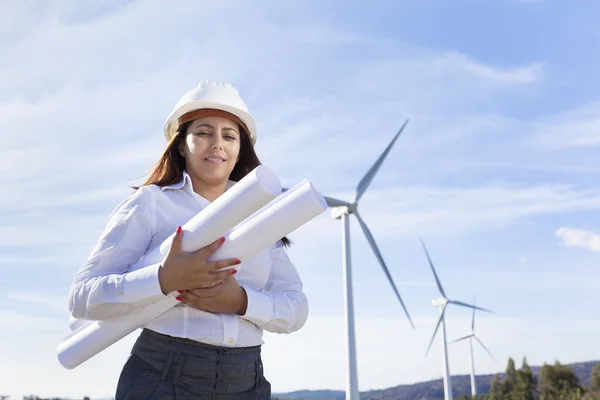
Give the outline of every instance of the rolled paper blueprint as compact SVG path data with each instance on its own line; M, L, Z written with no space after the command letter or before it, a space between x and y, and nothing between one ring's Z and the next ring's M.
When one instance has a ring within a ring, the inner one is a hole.
M306 183L309 182L307 179L304 179L298 183L275 198L261 208L256 211L251 215L234 227L232 230L234 230L243 224L247 223L251 219L258 215L271 206L285 198L291 193L292 193Z
M320 214L328 208L325 199L313 186L309 181L292 190L288 191L281 200L273 202L272 206L265 209L259 214L247 219L247 223L241 225L224 236L229 239L208 259L215 261L234 257L243 261L251 257ZM139 312L101 321L96 321L75 331L60 344L57 351L59 361L66 369L73 369L79 365L137 329L145 325L180 302L175 299L174 294L170 294L165 298L145 307Z
M281 182L267 167L260 165L253 170L214 201L182 227L185 231L182 242L183 251L189 253L197 251L218 239L223 233L228 231L245 219L257 209L267 204L282 192ZM151 252L144 256L144 266L161 262L169 251L175 232L169 238Z
M267 167L259 165L189 221L182 226L184 233L182 241L182 250L189 253L197 251L213 242L251 215L260 207L264 206L281 194L282 186L276 175ZM154 264L161 262L169 251L175 232L158 246L144 256L130 271L136 270ZM70 328L74 331L90 325L95 322L86 320L81 320L71 317L69 321Z

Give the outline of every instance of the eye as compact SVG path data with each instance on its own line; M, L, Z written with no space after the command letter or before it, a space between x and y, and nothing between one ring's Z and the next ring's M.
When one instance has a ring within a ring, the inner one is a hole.
M236 137L232 135L225 135L225 138L228 140L236 140Z
M196 135L210 135L210 132L204 131L199 131L194 133Z

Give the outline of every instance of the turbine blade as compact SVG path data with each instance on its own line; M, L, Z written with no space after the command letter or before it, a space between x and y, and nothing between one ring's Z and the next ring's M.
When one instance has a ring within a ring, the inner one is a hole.
M493 311L479 307L462 302L458 301L450 300L448 302L453 304L463 306L469 308L475 309L487 312L494 313Z
M489 350L477 336L473 335L473 336L475 339L483 348L493 360L494 359L497 363L498 361L492 354Z
M426 352L426 356L427 356L429 352L435 338L437 332L444 316L446 305L444 305L435 329L433 334Z
M413 329L415 329L414 325L405 305L403 301L392 277L387 267L372 235L369 229L356 210L354 213L363 231L375 254L380 263L381 266L398 299Z
M424 250L426 254L428 261L433 273L440 292L444 298L447 298L440 281L438 277L431 259L425 245L423 240L421 238L421 243Z
M472 332L474 332L475 324L475 308L473 308L472 317ZM473 306L475 306L475 298L474 296Z
M349 207L351 204L347 202L333 198L325 196L323 196L325 199L329 207L334 207L345 206ZM288 192L287 191L291 188L283 187L282 189L282 193Z
M331 207L347 206L348 208L350 205L350 203L330 197L324 196L328 206Z
M469 338L473 336L474 335L471 334L467 335L458 339L454 340L451 342L450 343L452 344Z
M404 129L408 122L407 119L398 132L374 164L368 171L358 184L354 200L353 203L357 202L362 196L367 189L386 157L389 152Z

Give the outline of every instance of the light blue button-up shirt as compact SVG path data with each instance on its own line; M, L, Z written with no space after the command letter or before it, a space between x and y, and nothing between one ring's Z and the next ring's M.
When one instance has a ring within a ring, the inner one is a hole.
M209 205L209 201L193 191L191 179L186 172L180 182L169 186L159 187L155 185L143 186L119 204L110 216L105 229L88 259L76 274L70 290L69 305L73 318L88 320L102 320L139 311L144 307L164 297L159 285L158 272L160 263L136 270L131 269L145 254L160 244L172 234L178 226L182 226ZM245 261L235 277L247 293L248 305L245 315L209 313L183 304L179 304L150 322L145 327L167 335L187 338L214 345L233 347L253 346L262 344L262 330L280 333L289 333L300 329L308 318L308 304L298 272L288 257L283 247L277 243ZM235 183L230 181L228 189Z

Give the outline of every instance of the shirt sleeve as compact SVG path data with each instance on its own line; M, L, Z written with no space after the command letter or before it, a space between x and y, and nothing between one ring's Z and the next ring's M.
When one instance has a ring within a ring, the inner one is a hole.
M308 317L308 303L307 298L303 292L303 284L297 271L282 246L278 246L270 250L272 263L270 275L263 291L259 291L242 285L247 294L248 301L246 313L241 317L255 324L260 328L270 332L279 333L291 333L303 327Z
M148 209L152 199L147 187L142 187L117 206L109 218L105 229L87 260L79 270L74 278L70 289L69 304L71 315L77 319L102 320L135 312L165 296L161 290L158 278L160 263L132 271L128 270L139 261L146 252L152 237L153 225Z

